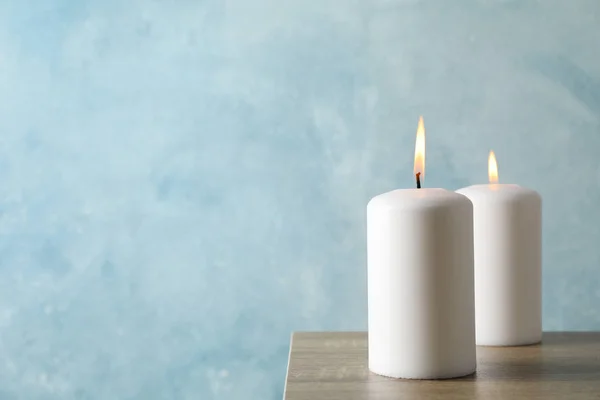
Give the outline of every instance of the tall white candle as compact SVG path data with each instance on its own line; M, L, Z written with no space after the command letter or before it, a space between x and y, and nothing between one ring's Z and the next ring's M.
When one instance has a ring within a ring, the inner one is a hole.
M367 208L368 262L368 324L369 368L373 373L396 378L427 379L439 379L463 376L473 373L476 367L475 343L472 204L466 197L443 189L412 189L393 191L377 196L370 201ZM418 132L423 135L422 150L417 149L416 164L415 171L418 177L424 177L424 131L421 120Z
M489 158L489 166L490 184L471 186L457 191L471 199L474 209L475 298L476 310L476 340L478 345L501 346L510 346L531 344L540 342L542 335L541 300L541 198L537 192L517 185L497 183L497 165L493 151Z

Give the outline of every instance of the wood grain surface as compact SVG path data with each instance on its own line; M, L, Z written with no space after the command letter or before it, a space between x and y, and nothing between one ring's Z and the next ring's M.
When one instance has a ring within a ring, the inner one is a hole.
M418 380L398 380L382 377L369 372L367 365L367 334L363 332L297 332L292 335L291 349L284 398L288 400L334 400L459 399L463 400L476 399L492 400L497 399L600 399L600 332L558 332L544 333L542 344L520 347L477 347L478 368L476 374L458 379L430 381Z

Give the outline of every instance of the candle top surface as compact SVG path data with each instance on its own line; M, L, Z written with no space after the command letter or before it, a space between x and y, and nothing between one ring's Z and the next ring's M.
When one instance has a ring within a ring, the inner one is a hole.
M399 189L378 195L371 199L368 205L369 208L375 207L398 208L424 208L446 206L463 203L470 205L470 201L463 195L458 193L439 188L426 188L422 189Z
M503 184L494 183L490 184L482 184L474 185L460 189L456 192L467 196L470 198L475 198L484 197L502 199L510 200L511 199L525 197L536 197L541 200L540 195L534 190L514 184Z

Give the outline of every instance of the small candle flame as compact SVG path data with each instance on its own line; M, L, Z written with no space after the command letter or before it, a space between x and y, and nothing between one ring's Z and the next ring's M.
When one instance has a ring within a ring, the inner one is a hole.
M425 175L425 131L423 119L422 115L419 119L417 132L416 137L415 153L414 164L414 174L417 178L417 180L422 180Z
M498 168L496 159L495 155L493 151L490 151L488 161L488 170L489 182L492 183L498 183Z

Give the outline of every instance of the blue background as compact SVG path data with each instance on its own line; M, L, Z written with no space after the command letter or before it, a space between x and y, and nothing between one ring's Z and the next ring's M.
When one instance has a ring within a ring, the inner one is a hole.
M454 189L487 180L487 152L493 147L498 157L501 182L518 183L538 190L544 198L544 328L548 330L600 330L600 210L600 3L596 0L481 0L477 1L361 0L224 0L220 1L4 0L0 8L0 399L77 399L279 399L282 392L291 330L364 330L366 324L365 205L371 196L399 187L410 187L417 116L424 114L428 145L426 186Z

